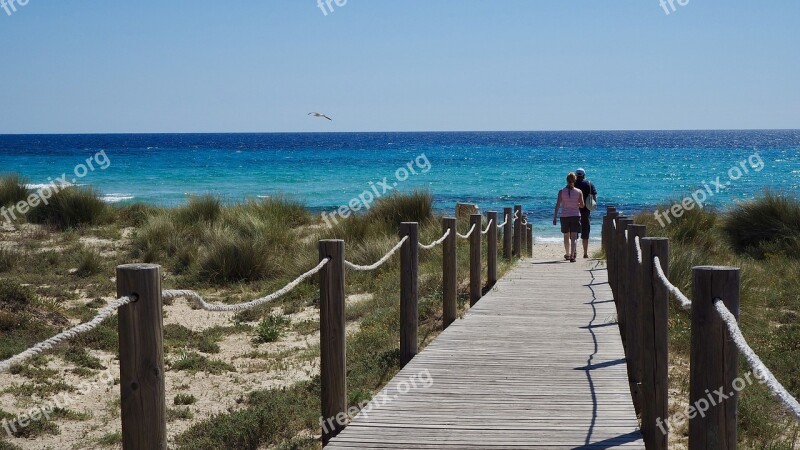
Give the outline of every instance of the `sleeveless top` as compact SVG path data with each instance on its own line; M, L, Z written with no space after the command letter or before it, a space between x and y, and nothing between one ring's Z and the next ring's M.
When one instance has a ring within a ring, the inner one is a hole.
M567 186L560 191L560 196L562 204L562 208L561 217L580 217L580 200L583 195L582 191L574 187L571 191Z

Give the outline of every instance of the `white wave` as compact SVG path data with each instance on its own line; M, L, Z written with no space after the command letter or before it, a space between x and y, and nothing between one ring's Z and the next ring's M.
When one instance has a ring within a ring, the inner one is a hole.
M135 198L135 196L128 194L121 194L114 193L106 195L101 197L101 200L107 203L116 203L128 200L131 200Z
M51 187L54 185L51 183L44 183L40 184L26 184L23 186L27 189L36 190ZM53 183L59 187L81 186L83 186L79 184L75 184L68 182L64 183Z

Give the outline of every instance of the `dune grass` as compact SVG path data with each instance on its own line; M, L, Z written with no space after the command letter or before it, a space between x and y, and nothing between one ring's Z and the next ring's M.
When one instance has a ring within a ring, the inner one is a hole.
M794 248L800 225L800 204L796 198L767 193L757 199L737 205L725 213L704 209L687 210L684 215L662 228L650 213L636 217L636 223L648 225L648 235L670 237L670 281L691 297L692 289L692 267L702 265L726 265L740 267L742 271L740 310L740 325L749 343L782 384L796 397L800 397L800 289L800 261ZM800 444L800 429L762 385L754 385L742 391L739 403L739 442L745 448L791 449ZM670 302L670 353L689 361L691 319L689 314L679 309L676 302ZM670 379L671 388L681 391L688 399L688 378ZM740 357L740 374L750 370Z
M29 222L46 225L59 230L65 230L82 226L97 225L107 222L110 218L111 211L109 206L99 198L98 194L92 188L76 187L67 187L54 194L47 200L47 204L42 203L32 209L27 213L26 218Z
M798 259L800 255L800 199L781 195L768 191L759 200L742 203L726 217L722 228L726 234L731 245L738 253L746 254L758 259L764 259L769 255Z
M133 262L153 262L162 265L165 275L164 288L192 288L222 303L242 302L274 291L318 263L318 239L345 239L347 260L368 265L381 257L397 243L400 221L420 221L420 240L426 244L441 236L440 218L433 215L431 194L423 192L385 197L371 208L328 228L298 202L282 196L227 205L212 197L196 197L177 209L141 205L109 206L102 203L97 192L69 188L49 207L33 213L17 232L18 245L0 248L0 358L6 358L62 330L70 320L86 321L114 295L113 266ZM195 423L175 441L178 448L256 448L274 445L278 448L314 448L319 443L307 436L319 433L317 420L320 405L318 377L287 388L258 391L243 395L241 409ZM399 257L372 273L347 273L347 294L364 294L367 300L346 306L347 322L359 322L358 332L348 337L348 371L349 401L353 404L372 397L399 369ZM307 321L295 326L274 318L276 308L284 315L317 307L320 291L313 277L273 304L235 315L233 324L197 332L180 325L165 326L165 350L168 372L239 375L235 367L217 356L222 339L233 334L244 334L257 341L269 341L298 327L304 336L318 331L318 323ZM73 366L72 373L89 376L104 366L86 350L118 353L117 316L113 316L93 331L82 335L48 355L32 361L21 375L32 380L26 390L41 396L66 388L57 376L47 376L48 357L58 356ZM441 329L441 250L420 251L420 345L425 346ZM468 242L459 241L459 305L462 311L467 302ZM120 242L120 249L100 251L84 241L100 237ZM318 358L318 345L303 350L304 358ZM189 416L182 410L175 413L176 421ZM467 222L459 221L460 232L467 232ZM501 275L510 265L500 260ZM21 179L7 184L19 186ZM116 437L109 434L109 445Z
M27 199L31 191L25 187L28 182L16 174L5 174L0 176L0 206L8 206Z
M254 449L272 446L279 448L318 448L319 444L315 439L298 437L301 433L319 434L320 378L316 378L285 389L258 391L251 393L241 410L227 414L221 414L196 424L176 439L178 448L211 448L228 445L244 449ZM359 320L361 325L358 333L347 339L347 367L348 401L351 406L371 398L399 369L399 260L395 257L384 266L371 273L347 272L347 294L367 292L374 294L370 301L347 306L347 321ZM403 221L420 221L420 241L430 242L441 236L441 226L431 209L430 195L416 192L413 196L388 196L368 212L350 217L331 229L323 228L306 240L307 252L313 253L318 238L345 239L346 259L360 264L373 263L398 242L399 223ZM441 329L441 251L420 251L420 334L423 348ZM462 311L467 301L468 260L467 241L459 241L459 304ZM266 320L265 331L271 337L277 327ZM314 286L306 301L315 302L318 295ZM510 266L503 262L499 273L504 272ZM316 263L316 254L306 264ZM462 222L460 231L466 232L466 224Z

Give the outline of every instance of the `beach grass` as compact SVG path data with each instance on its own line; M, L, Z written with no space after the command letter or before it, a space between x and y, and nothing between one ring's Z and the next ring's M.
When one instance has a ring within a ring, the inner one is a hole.
M26 218L29 222L46 225L59 230L64 230L84 226L99 225L110 220L111 211L109 205L104 202L92 188L86 187L66 187L52 195L47 201L33 208L27 213Z
M193 288L214 302L229 303L243 302L276 290L317 264L319 239L345 239L347 260L370 265L398 243L400 221L420 221L420 239L424 244L441 237L440 218L433 213L431 195L425 192L386 196L369 209L342 220L329 229L324 220L287 196L225 204L210 196L193 197L183 207L165 208L143 205L106 206L96 191L69 188L46 210L31 212L6 232L0 251L0 358L7 358L65 328L69 324L88 320L115 295L114 266L134 262L155 262L164 268L163 288ZM239 391L236 408L209 417L198 402L172 409L173 421L190 423L188 430L174 437L177 448L223 448L235 443L237 448L305 448L318 446L319 380L314 371L295 367L318 367L318 287L313 277L274 303L233 315L229 321L192 330L183 318L177 323L166 323L164 330L167 377L227 377L235 383L225 385L226 391L236 391L235 381L253 371L278 374L294 373L299 380L278 387ZM353 404L372 397L399 369L399 256L372 273L348 272L347 283L348 363L349 401ZM72 388L60 375L51 372L54 365L70 375L91 380L107 369L118 353L117 316L113 316L96 328L23 365L13 373L27 381L6 389L20 401L33 394L43 398ZM441 251L420 251L420 334L423 347L441 330ZM458 300L462 313L467 304L468 242L459 241ZM100 445L114 446L120 435L105 430L90 437ZM235 362L224 357L234 341L251 348ZM0 179L0 186L20 186L24 179ZM281 344L306 340L312 344L282 349ZM113 421L119 402L105 413ZM48 437L47 431L33 428L29 432ZM186 391L179 403L186 403L193 393ZM459 221L460 232L467 232L467 222ZM0 442L4 448L12 448L13 440ZM500 274L511 266L501 260Z
M28 182L17 174L10 174L0 175L0 206L8 206L27 199L31 191L26 187Z
M800 284L797 280L800 273L800 257L796 249L800 228L800 203L796 197L767 193L755 199L740 203L724 213L710 209L697 209L685 211L683 216L662 228L651 213L636 216L636 223L647 225L649 236L664 236L670 238L670 281L691 298L692 288L692 267L703 265L732 266L741 267L740 326L747 341L777 378L797 399L800 395ZM757 384L742 390L739 402L739 443L745 448L791 449L800 443L800 428L763 386ZM688 367L691 333L691 316L677 306L677 302L670 302L670 346L671 362ZM688 404L688 371L674 370L669 385ZM740 357L740 373L750 372L744 361ZM667 203L659 209L666 210L672 203ZM680 433L687 432L686 428L676 431Z

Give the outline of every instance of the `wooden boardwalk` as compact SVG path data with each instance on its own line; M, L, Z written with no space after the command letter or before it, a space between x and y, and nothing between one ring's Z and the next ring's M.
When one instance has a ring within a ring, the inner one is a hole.
M415 358L387 385L386 390L325 448L369 448L644 448L629 390L622 344L615 320L615 309L605 269L591 270L597 262L561 263L525 260L511 271L461 319L456 321Z

